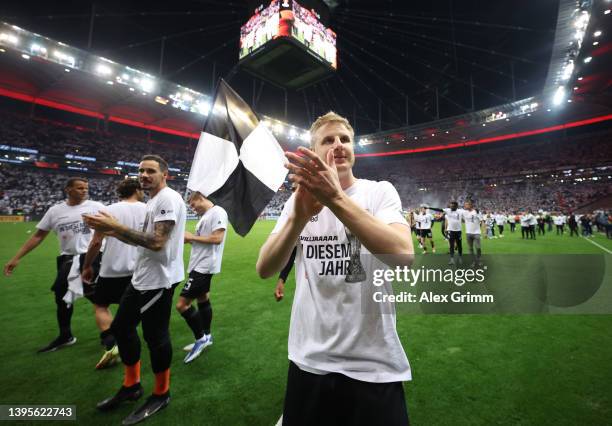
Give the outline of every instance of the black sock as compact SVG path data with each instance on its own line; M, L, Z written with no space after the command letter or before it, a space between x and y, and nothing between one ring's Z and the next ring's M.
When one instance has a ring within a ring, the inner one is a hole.
M107 351L111 349L116 345L116 341L114 337L109 327L109 329L106 330L101 332L100 335L101 344L104 346Z
M56 300L57 307L56 314L60 333L60 337L64 339L68 339L72 337L71 328L71 319L73 311L73 305L68 306L63 300Z
M212 309L211 305L210 300L204 302L198 303L198 308L200 317L201 317L203 329L205 334L210 334L212 318Z
M188 309L181 313L182 316L185 320L192 331L196 340L202 338L204 334L201 317L193 306L190 306Z

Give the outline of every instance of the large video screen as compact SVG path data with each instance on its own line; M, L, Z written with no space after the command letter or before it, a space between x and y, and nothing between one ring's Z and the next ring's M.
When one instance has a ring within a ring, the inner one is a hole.
M292 36L309 49L330 64L333 68L337 68L336 35L330 28L326 28L317 18L314 12L299 5L297 2L293 1L293 7L294 21L292 29Z
M240 40L240 46L239 59L241 59L257 49L269 41L278 36L279 30L279 23L280 15L279 0L272 0L269 6L257 11L249 20L246 24L241 27Z
M246 24L241 27L239 60L244 58L271 40L278 37L290 37L304 46L322 60L335 69L337 68L336 34L330 29L325 27L320 21L314 12L303 7L293 0L272 0L268 7L260 6Z

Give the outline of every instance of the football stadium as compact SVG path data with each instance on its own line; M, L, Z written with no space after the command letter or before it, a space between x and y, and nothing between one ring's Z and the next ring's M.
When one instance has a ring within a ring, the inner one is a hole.
M20 425L64 420L80 424L241 425L610 425L612 413L612 0L474 1L259 0L150 2L44 2L23 0L0 4L0 286L0 420Z

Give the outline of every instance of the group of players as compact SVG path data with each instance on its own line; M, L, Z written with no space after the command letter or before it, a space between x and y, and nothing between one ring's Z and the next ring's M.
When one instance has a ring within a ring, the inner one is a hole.
M410 226L414 227L424 251L429 241L434 251L430 225L443 217L443 232L448 240L452 264L461 263L463 222L466 226L467 241L475 265L480 263L482 226L492 218L479 212L470 200L460 209L457 202L451 202L448 208L428 210L441 212L435 216L424 207L416 214L402 215L400 198L392 184L355 178L354 131L346 119L332 112L318 118L311 127L311 147L298 147L298 154L287 152L289 179L296 189L286 203L274 229L261 248L255 269L262 279L282 272L274 296L282 300L286 277L295 260L296 285L289 328L288 352L289 364L282 421L284 425L336 424L402 426L410 424L402 382L411 380L411 367L396 330L395 311L389 298L379 302L361 295L365 287L354 283L364 282L383 261L373 254L385 254L390 267L411 265L414 255ZM100 410L110 410L127 401L135 401L144 394L140 381L140 342L136 329L140 323L150 354L155 380L154 390L144 405L132 412L122 423L133 424L146 419L168 405L172 347L168 330L174 289L184 278L183 243L192 244L188 278L175 306L194 333L195 342L187 348L186 364L194 360L212 341L211 330L212 310L209 297L211 276L219 272L227 226L227 213L197 192L190 195L189 204L201 217L195 235L185 231L186 207L181 196L166 185L168 164L156 155L145 155L139 164L139 181L122 181L118 191L122 201L109 207L87 200L87 180L73 177L66 184L67 200L51 208L37 226L38 230L5 266L5 274L11 275L22 257L39 245L52 229L59 236L61 253L57 260L57 277L53 286L60 336L40 351L45 353L76 343L69 326L74 302L79 295L79 282L83 282L83 293L93 301L105 351L100 365L109 365L120 356L124 366L124 381L118 392L97 405ZM107 305L119 302L114 319ZM149 200L142 205L142 191L148 192ZM496 224L503 235L504 221ZM197 299L198 309L191 305Z
M149 349L155 380L153 392L143 405L131 413L122 423L134 424L146 419L169 404L170 367L172 355L169 326L174 290L184 278L183 244L192 244L188 269L189 275L181 291L176 308L193 332L195 342L185 348L189 352L183 362L189 363L196 359L212 341L211 329L212 311L209 295L212 276L220 272L228 219L226 212L196 191L190 195L189 205L200 217L195 234L185 231L186 209L182 196L166 185L168 164L158 155L145 155L139 164L139 179L126 179L118 184L117 191L120 202L107 206L88 199L88 181L84 178L69 178L65 186L66 200L50 208L38 224L36 232L4 267L5 275L11 275L23 257L39 245L52 230L58 235L61 253L57 260L57 274L53 285L59 336L37 352L42 353L51 352L77 343L70 326L74 303L81 295L87 297L93 304L101 342L106 349L96 368L101 369L118 363L120 358L125 367L123 384L117 393L96 405L101 412L113 409L125 401L135 401L144 394L140 382L140 342L136 327L141 323L144 338ZM110 304L119 304L114 319L109 309ZM144 191L148 192L149 200L144 204ZM192 304L195 300L198 306L197 311Z
M554 223L556 235L564 235L566 225L569 227L570 236L579 235L578 231L580 222L583 236L592 237L592 220L590 215L578 215L571 213L567 215L560 212L548 213L540 210L535 215L531 209L518 213L494 212L486 211L482 213L475 209L472 201L468 200L464 204L464 209L459 208L457 202L451 201L447 208L439 208L422 205L419 209L406 213L406 219L415 235L423 254L428 254L428 243L430 244L432 253L436 252L432 231L433 226L436 221L441 222L441 229L444 239L448 241L451 259L448 264L462 264L462 223L465 223L466 236L470 253L473 257L472 267L480 264L481 252L481 234L487 239L504 238L505 225L509 225L511 234L515 232L517 224L520 224L522 239L536 239L536 228L538 235L544 235L548 232L552 232Z
M359 258L359 254L380 253L390 254L396 263L410 264L414 251L409 227L402 215L399 195L391 183L357 179L353 174L354 156L354 131L346 119L330 111L312 124L310 149L299 147L299 154L286 152L289 179L295 188L270 236L261 248L255 270L262 279L283 271L275 292L277 300L283 299L283 283L295 257L296 283L288 340L289 367L282 420L284 425L340 424L408 426L408 415L402 382L411 379L411 368L397 333L391 302L361 301L361 286L353 284L371 274L378 264L373 255ZM168 331L174 288L184 279L183 244L192 243L188 278L175 305L195 335L184 362L191 362L212 340L210 329L212 311L208 295L212 275L219 272L227 225L227 214L197 192L190 196L189 205L201 216L195 235L185 232L186 206L181 196L166 185L168 164L156 155L145 155L140 162L138 182L126 181L119 186L120 202L108 207L87 199L88 185L85 178L71 178L66 185L67 200L49 209L35 233L5 266L5 275L11 275L23 257L41 243L51 230L57 233L62 254L57 258L57 276L53 286L60 336L39 352L53 351L76 343L70 325L74 302L82 293L93 301L105 353L99 365L111 365L119 354L124 366L124 380L118 392L96 405L101 410L111 410L128 401L135 401L144 394L140 381L140 341L136 330L139 323L149 350L155 381L153 392L144 404L124 419L123 424L133 424L147 419L168 405L172 348ZM346 270L347 256L355 254L362 274ZM107 306L119 302L119 306L113 319ZM142 205L142 191L148 192L149 200ZM198 310L191 305L197 300Z

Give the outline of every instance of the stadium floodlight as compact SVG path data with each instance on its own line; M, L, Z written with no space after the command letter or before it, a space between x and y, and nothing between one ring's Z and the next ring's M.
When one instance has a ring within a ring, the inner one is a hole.
M53 56L57 58L61 63L65 63L71 66L72 67L74 67L75 63L75 58L62 52L63 51L55 50L53 54Z
M282 136L284 128L282 124L281 123L277 123L274 127L274 131Z
M191 102L193 99L193 97L187 93L186 92L183 96L183 99L188 102Z
M140 83L142 89L146 92L151 92L154 86L154 82L148 79L142 79Z
M588 58L587 56L584 60L584 63L590 63L592 59L592 58L590 55Z
M130 86L129 91L134 92L135 90L132 86L131 88Z
M297 134L296 130L294 128L290 128L289 133L289 137L293 139Z
M594 37L598 37L601 36L602 32L603 31L597 30L599 31L595 31L593 35Z
M208 115L208 114L210 110L210 104L207 102L200 102L196 103L196 108L199 113L203 115Z
M29 60L30 58L30 56L26 54L22 54L21 57L24 59Z
M609 9L608 9L604 11L605 16L606 15L610 14L611 10Z
M112 85L115 83L113 81L109 80L107 82L108 85Z
M553 104L556 105L560 105L563 101L565 98L565 89L563 86L559 86L556 91L553 97Z
M583 77L577 77L579 78L576 80L581 81L583 80Z
M574 70L575 65L573 60L569 60L569 61L563 69L561 78L565 81L569 80Z
M47 49L44 47L36 43L33 43L31 46L31 51L34 53L40 53L44 55L47 53Z
M13 34L9 33L0 33L0 42L4 42L9 43L15 45L19 44L19 38Z
M70 73L70 69L66 68L63 70L68 73L69 71Z
M102 64L98 64L95 69L98 74L105 76L112 74L112 70L108 65Z
M600 42L597 41L593 42L593 46L597 46L599 43Z
M576 19L575 24L574 24L577 29L581 30L586 29L587 26L589 21L590 16L588 12L584 11L582 11L582 12Z
M308 132L304 132L301 136L302 141L307 142L310 140L310 133Z
M123 73L121 76L121 79L127 81L129 81L129 75L127 73Z

